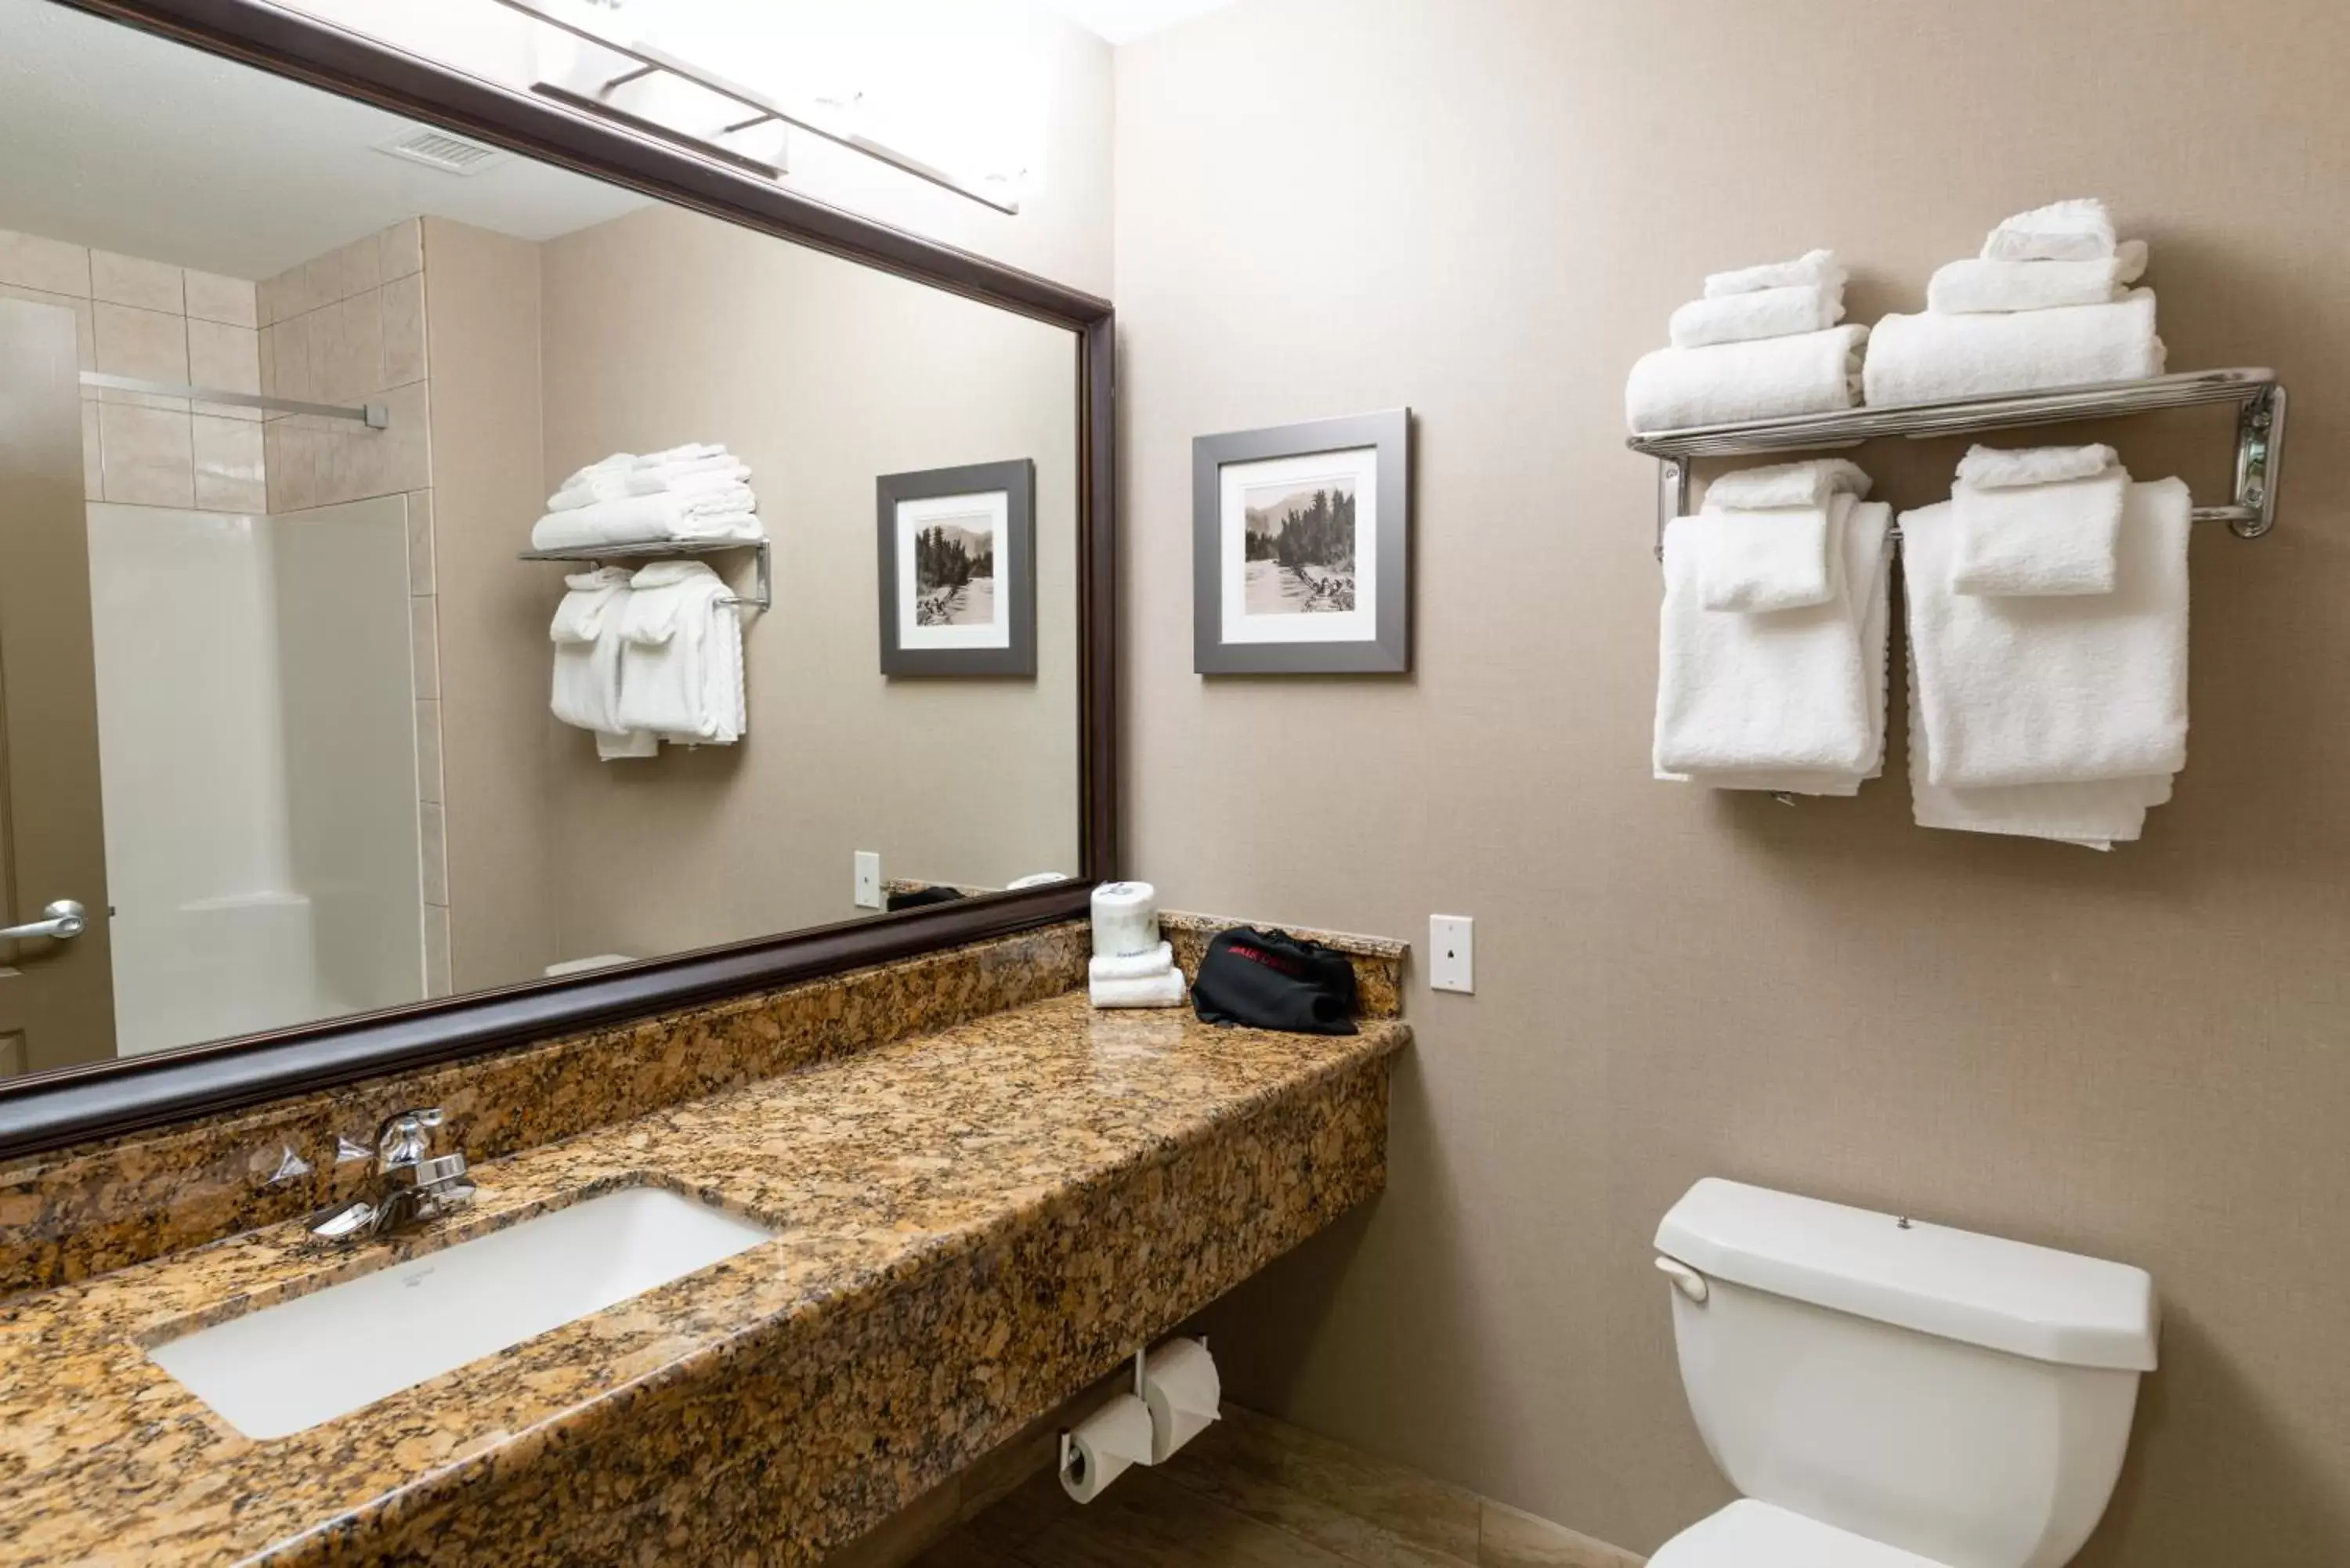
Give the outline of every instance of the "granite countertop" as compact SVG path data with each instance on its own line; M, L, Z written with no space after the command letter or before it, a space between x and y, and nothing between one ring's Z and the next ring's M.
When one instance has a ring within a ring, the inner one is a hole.
M914 1409L931 1399L971 1446L1058 1396L1021 1374L1024 1347L1071 1337L1047 1318L1096 1315L1111 1355L1146 1314L1009 1288L1028 1253L1053 1248L1051 1281L1081 1278L1068 1259L1096 1244L1216 1260L1182 1276L1182 1292L1221 1288L1373 1189L1383 1175L1385 1058L1409 1039L1403 1023L1374 1020L1348 1038L1209 1028L1185 1012L1096 1013L1073 993L668 1109L478 1167L474 1208L399 1243L327 1251L285 1223L0 1303L0 1563L562 1560L492 1543L486 1531L553 1532L556 1490L538 1475L625 1438L628 1412L674 1411L716 1385L768 1387L760 1345L790 1341L795 1367L809 1360L806 1324L828 1320L868 1397ZM290 1438L266 1442L241 1438L145 1355L144 1345L620 1185L663 1185L761 1220L776 1236L735 1258ZM854 1495L811 1479L793 1495L839 1517L796 1521L786 1561L812 1560L937 1470L933 1459L899 1453ZM911 1316L894 1294L946 1260L958 1270L951 1312L930 1304L918 1341L877 1352L871 1324ZM812 1449L820 1399L771 1416ZM669 1486L702 1483L690 1440L668 1457ZM1284 1216L1258 1243L1236 1217L1278 1209ZM765 1414L729 1408L735 1452ZM429 1544L375 1555L376 1541L397 1534ZM1161 1277L1122 1259L1128 1278ZM1165 1302L1176 1316L1203 1303Z

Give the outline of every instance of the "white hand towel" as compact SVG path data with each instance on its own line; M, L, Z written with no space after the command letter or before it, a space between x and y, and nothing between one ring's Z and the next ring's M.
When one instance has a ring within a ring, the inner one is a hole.
M724 456L655 467L617 470L579 477L546 500L548 512L573 510L602 502L666 492L692 493L728 491L741 486L752 471Z
M1693 301L1676 308L1669 322L1669 337L1672 347L1684 348L1808 333L1831 327L1842 320L1844 314L1842 287L1813 284L1761 290Z
M1721 474L1708 483L1702 498L1707 508L1766 508L1825 505L1832 493L1842 493L1865 500L1873 487L1872 478L1847 459L1822 459L1735 470Z
M722 443L689 443L638 456L632 460L632 465L640 468L650 468L681 462L725 456L728 449Z
M2112 302L2125 297L2128 286L2144 275L2149 255L2144 241L2122 241L2113 256L2088 260L2012 262L1964 259L1946 265L1930 276L1927 294L1928 310L1944 314L2003 313Z
M1814 333L1685 349L1667 348L1648 353L1632 369L1627 386L1627 416L1636 433L1850 409L1858 398L1861 354L1871 330L1866 326L1848 324Z
M620 729L650 732L681 744L730 743L741 738L744 726L739 618L725 583L702 562L655 562L634 574L630 600L620 620L623 651L618 716Z
M2155 294L2137 288L2119 302L2007 314L1945 315L1931 313L1887 316L1875 325L1864 369L1866 401L1872 405L1902 405L2150 378L2163 373L2166 350L2157 332Z
M1970 448L1958 466L1957 481L1983 490L2056 483L2094 477L2119 465L2118 454L2108 445L2001 449L1978 444Z
M764 531L754 514L755 497L748 487L737 484L713 491L664 492L650 495L632 495L547 514L533 526L532 546L540 550L589 547L599 545L650 543L670 539L759 539Z
M1707 611L1766 614L1819 605L1840 594L1844 524L1856 502L1850 494L1833 494L1825 505L1759 509L1707 507L1694 517L1700 568L1700 598Z
M1158 974L1139 979L1097 980L1089 981L1089 1001L1096 1009L1164 1008L1181 1006L1187 999L1185 981L1180 971L1171 968Z
M614 453L593 463L586 465L573 472L557 487L558 491L585 483L596 476L626 471L633 466L637 461L635 454L624 453Z
M658 755L660 741L658 736L647 732L612 734L598 731L595 738L598 760L610 761L649 758Z
M2042 838L2106 851L2115 843L2138 839L2147 809L2168 801L2173 779L2168 774L2070 784L2047 784L1984 788L1947 788L1931 784L1930 736L1919 712L1914 659L1908 696L1909 771L1915 823L1923 827Z
M1702 291L1705 298L1715 298L1789 286L1825 286L1840 291L1848 278L1846 269L1839 265L1832 249L1815 249L1794 260L1761 265L1707 275Z
M2115 229L2105 202L2093 197L2062 201L2012 216L2001 222L1986 238L1981 258L1992 261L2085 261L2112 256L2116 251Z
M1871 747L1867 767L1852 771L1786 769L1741 770L1659 776L1713 788L1848 797L1883 772L1889 625L1890 508L1884 504L1856 504L1845 528L1843 578L1858 588L1859 642L1863 658Z
M550 622L549 635L554 646L550 709L559 722L600 732L618 732L621 646L620 628L630 597L629 573L615 567L566 576L567 591Z
M1781 768L1858 774L1873 766L1877 730L1870 718L1867 673L1848 596L1812 607L1757 615L1725 614L1703 608L1700 583L1702 530L1686 517L1672 521L1666 532L1654 767L1665 776Z
M2130 475L2118 466L2095 476L2049 484L1982 488L1961 483L1954 487L1951 504L1954 531L1950 587L1960 596L2060 597L2111 594L2116 587L2117 537Z
M2174 774L2184 764L2187 728L2189 493L2183 481L2168 479L2129 486L2117 539L2116 585L2111 594L2066 597L1989 597L1954 593L1950 588L1957 535L1952 503L1903 514L1907 623L1934 785L1962 788L2104 780Z
M1089 979L1094 981L1148 978L1175 968L1170 942L1162 940L1154 948L1136 955L1097 954L1089 961Z

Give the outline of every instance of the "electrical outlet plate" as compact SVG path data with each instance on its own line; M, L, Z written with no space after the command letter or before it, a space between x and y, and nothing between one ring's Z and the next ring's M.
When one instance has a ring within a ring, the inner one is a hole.
M879 852L854 851L854 903L857 908L878 909L884 909L880 859Z
M1429 950L1430 984L1433 990L1468 993L1473 992L1473 920L1471 917L1437 915L1430 916Z

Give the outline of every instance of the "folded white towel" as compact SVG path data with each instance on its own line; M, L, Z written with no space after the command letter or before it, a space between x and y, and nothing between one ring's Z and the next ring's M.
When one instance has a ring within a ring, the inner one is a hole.
M612 734L598 731L595 736L598 757L603 761L640 759L658 756L660 737L649 732L636 732L621 734Z
M2119 465L2116 451L2109 445L2000 449L1977 444L1959 462L1957 482L1983 490L2055 483L2094 477Z
M1848 324L1813 333L1693 348L1662 348L1645 355L1632 369L1627 386L1627 416L1636 433L1848 409L1856 403L1860 385L1860 358L1870 330L1866 326Z
M1668 333L1671 346L1683 348L1807 333L1833 327L1844 317L1842 286L1799 285L1702 299L1685 304L1672 312Z
M1867 673L1849 595L1811 607L1755 615L1718 613L1703 608L1700 579L1703 531L1697 518L1682 517L1668 525L1664 545L1665 596L1659 617L1659 672L1653 762L1666 776L1779 768L1858 774L1873 766L1877 730L1871 720Z
M1915 822L1924 827L2043 838L2104 851L2140 836L2147 810L2168 801L2173 779L2168 774L2066 784L2048 784L1982 788L1949 788L1931 784L1930 735L1920 715L1913 660L1908 697L1909 771Z
M1850 771L1785 769L1737 770L1659 776L1713 788L1848 797L1856 794L1864 783L1883 772L1889 626L1890 508L1883 504L1862 503L1856 506L1844 529L1843 577L1850 591L1856 591L1858 630L1871 748L1866 767Z
M2122 241L2112 256L2088 260L2013 262L1965 259L1947 264L1930 275L1927 295L1928 309L1943 314L2003 313L2112 302L2124 297L2129 286L2144 275L2149 254L2143 241Z
M1841 291L1848 276L1831 249L1814 249L1795 260L1761 265L1707 275L1702 293L1708 299L1790 286L1824 286Z
M549 512L566 511L630 496L655 494L669 491L691 493L721 491L741 486L752 472L746 466L724 456L645 468L641 467L616 470L578 477L547 499Z
M1096 981L1114 980L1146 979L1175 968L1171 943L1162 940L1154 948L1136 955L1096 954L1089 961L1089 979Z
M664 491L651 495L632 495L547 514L532 529L532 546L541 550L655 542L671 539L759 539L764 531L754 513L755 497L746 485L732 484L713 491Z
M1185 981L1180 971L1171 968L1145 978L1089 981L1089 1003L1097 1009L1163 1008L1181 1006L1187 999Z
M618 568L603 568L565 577L567 591L550 621L549 636L554 645L550 709L559 722L604 733L617 734L624 728L618 716L620 686L621 626L630 597L630 572Z
M2065 597L1991 597L1954 593L1950 587L1957 537L1953 504L1947 502L1903 514L1907 622L1924 728L1929 742L1929 783L1958 788L2080 782L2172 774L2184 764L2187 730L2189 493L2183 481L2168 479L2129 486L2117 539L2116 584L2110 594Z
M2117 466L2095 476L2052 484L1981 488L1961 483L1954 487L1951 588L1960 595L2027 597L2109 595L2116 586L2117 537L2130 475Z
M1995 261L2083 261L2112 256L2116 251L2115 229L2105 202L2093 197L2062 201L2011 216L2001 222L1988 236L1981 253L1982 259Z
M1887 316L1875 325L1865 368L1866 402L1874 405L1900 405L2144 379L2163 373L2165 348L2157 332L2155 294L2137 288L2119 302L2007 314L1945 315L1935 313Z
M620 729L650 732L680 744L731 743L740 738L745 726L739 620L727 586L705 563L665 560L639 569L631 579L631 596L619 621L624 646L618 716Z
M662 451L639 455L631 460L632 465L640 468L649 468L681 462L725 456L728 450L723 443L688 443Z
M634 453L615 453L572 472L557 487L558 491L581 484L598 476L616 472L625 472L638 462Z
M1704 504L1710 508L1767 508L1825 505L1832 493L1842 493L1865 500L1873 487L1873 479L1847 459L1819 459L1730 471L1710 481L1703 493Z
M1820 606L1842 592L1843 525L1856 502L1851 494L1837 493L1825 505L1759 509L1707 507L1693 519L1699 561L1700 602L1709 612L1767 613Z

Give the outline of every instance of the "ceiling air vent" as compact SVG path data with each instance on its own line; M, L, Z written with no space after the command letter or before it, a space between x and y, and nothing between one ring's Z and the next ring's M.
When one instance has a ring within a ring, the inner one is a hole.
M463 176L473 176L507 160L510 154L436 129L419 127L386 142L375 144L376 151L442 171Z

